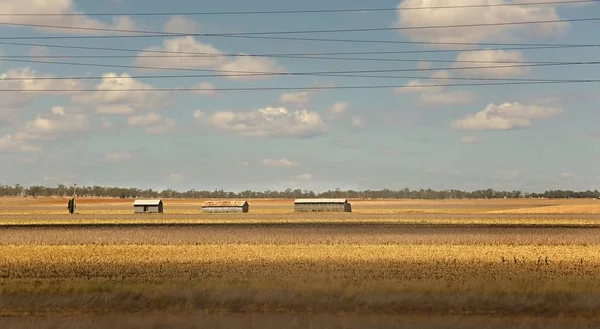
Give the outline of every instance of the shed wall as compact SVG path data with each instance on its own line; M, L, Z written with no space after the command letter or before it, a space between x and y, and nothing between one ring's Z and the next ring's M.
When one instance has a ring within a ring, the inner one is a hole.
M244 206L246 207L205 207L203 208L203 212L210 213L244 213L248 212L248 206Z
M151 205L146 206L142 205L138 205L134 206L134 213L163 213L163 205L161 204L153 206ZM146 207L146 211L145 209Z
M313 204L307 203L295 203L295 211L300 212L351 212L351 205L348 203L334 203L336 204L328 203L317 203Z

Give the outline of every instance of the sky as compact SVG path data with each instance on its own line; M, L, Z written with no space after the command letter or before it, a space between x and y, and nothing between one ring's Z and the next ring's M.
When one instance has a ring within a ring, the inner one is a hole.
M570 80L600 79L600 66L589 62L600 58L600 46L533 49L500 49L504 43L600 45L598 20L502 25L496 23L568 20L600 17L600 3L417 9L422 7L479 5L541 1L525 0L379 0L375 1L341 0L289 2L269 0L254 1L128 0L5 0L0 3L0 160L1 184L43 185L74 184L185 190L262 190L307 189L318 191L333 189L484 189L538 191L553 189L600 189L600 116L598 82L506 85L476 85L529 79ZM215 15L214 12L349 9L394 8L398 10L313 13ZM364 29L384 30L254 35L262 38L230 37L234 33ZM251 56L246 55L340 53L329 59ZM165 32L158 36L111 38L105 36L138 35L143 31ZM511 66L500 62L537 62L532 66L489 68L494 65ZM338 41L280 40L272 37L334 39ZM540 62L580 62L572 65L536 65ZM164 13L160 15L93 15L98 14ZM246 72L279 73L267 75L239 76ZM452 27L461 24L497 24L488 26ZM353 77L338 76L347 71L372 71L353 73ZM196 52L210 56L181 57ZM376 88L339 88L354 86L381 86ZM434 86L442 84L472 84L467 86ZM389 42L349 42L340 39ZM190 37L167 34L204 34ZM76 15L22 15L39 13ZM108 48L128 51L113 51L89 48ZM195 12L209 15L176 15ZM337 76L314 73L338 72ZM343 53L367 52L361 56Z

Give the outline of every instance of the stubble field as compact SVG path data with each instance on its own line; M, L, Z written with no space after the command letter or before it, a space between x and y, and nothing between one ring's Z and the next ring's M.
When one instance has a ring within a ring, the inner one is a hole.
M250 200L250 214L201 214L201 200L165 200L165 214L133 215L131 200L78 200L78 215L67 215L65 199L0 199L0 328L141 328L202 328L206 327L279 328L592 328L600 326L600 200L352 201L353 213L295 214L292 200Z

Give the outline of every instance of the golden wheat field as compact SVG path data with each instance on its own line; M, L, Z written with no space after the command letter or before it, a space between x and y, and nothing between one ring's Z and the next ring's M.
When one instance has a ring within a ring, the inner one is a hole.
M203 214L200 207L204 200L164 200L165 214L133 215L131 200L79 199L76 215L67 214L66 199L0 199L0 328L12 328L346 328L600 328L600 200L455 200L433 201L413 200L373 201L352 200L353 213L293 213L293 200L250 200L249 214Z

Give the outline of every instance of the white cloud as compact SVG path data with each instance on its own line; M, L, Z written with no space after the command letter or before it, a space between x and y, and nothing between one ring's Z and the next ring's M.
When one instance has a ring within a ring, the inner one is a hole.
M153 125L146 128L146 132L150 134L166 134L170 132L174 129L176 125L175 121L169 118L168 118L159 124Z
M6 73L0 74L0 85L2 89L21 90L25 91L38 90L51 90L55 89L66 90L77 90L82 86L78 81L69 79L63 80L41 79L44 78L53 78L53 75L41 75L27 67L25 68L17 68L8 70ZM13 108L22 107L30 101L41 95L53 94L51 91L42 91L33 93L16 91L4 94L0 108Z
M279 102L283 104L294 104L300 107L305 106L310 102L311 96L314 94L311 92L298 92L294 93L285 93L279 96Z
M457 56L457 62L453 66L457 68L466 67L478 67L475 69L458 70L459 74L472 77L489 78L504 78L516 76L521 76L526 74L530 71L528 67L501 67L519 65L514 63L524 61L521 51L487 50L471 52L462 52ZM471 61L471 63L460 63L459 61ZM498 66L498 68L489 68L494 66ZM475 63L478 61L482 63Z
M135 61L135 65L139 66L158 67L185 68L214 68L225 63L226 59L220 51L212 45L199 42L194 38L190 36L165 39L162 46L155 46L144 49L145 51L139 54ZM164 54L170 57L143 57L155 55L158 53L145 52L147 51L171 52L188 53L186 54Z
M200 23L194 20L190 19L185 16L175 15L170 18L165 24L162 31L169 33L201 33L202 27Z
M416 80L411 80L403 87L395 89L395 93L399 94L414 93L419 93L419 104L423 106L454 105L464 105L473 102L474 98L472 93L461 91L447 91L439 84L446 84L451 75L447 70L443 70L434 73L430 76L435 79L426 81Z
M292 161L289 160L285 158L281 158L283 159L265 159L261 162L264 166L273 167L290 167L297 166L300 164L299 163Z
M2 20L6 22L20 24L27 24L50 25L72 27L76 28L109 29L135 29L135 25L129 17L120 17L114 18L112 24L108 24L81 14L82 12L75 10L75 5L73 0L3 0L0 4L0 12L7 15ZM33 27L37 31L48 33L94 34L105 33L116 33L114 32L103 32L101 31L57 29L41 27ZM76 14L78 15L36 16L19 16L18 13L68 14Z
M450 26L464 24L488 24L525 21L542 21L559 19L555 6L545 6L541 7L531 6L517 6L489 7L442 9L397 10L398 19L395 24L396 27L407 28L426 26ZM444 42L480 42L486 40L500 40L518 36L535 36L542 37L555 35L563 31L569 25L566 23L545 23L541 24L505 25L453 28L409 29L399 30L415 41ZM407 8L414 8L450 6L456 6L457 2L450 0L404 0L398 5L398 9ZM503 0L473 0L468 5L501 4L511 2Z
M8 135L4 136L0 138L0 152L7 153L25 153L38 152L40 149L40 147L32 145L24 140L18 138L14 135Z
M220 70L227 71L230 73L224 72L233 80L248 80L253 79L257 80L264 79L268 79L272 77L268 75L248 75L244 76L243 73L237 73L239 72L252 73L250 72L263 73L281 73L285 72L285 69L277 64L274 60L267 58L252 57L246 56L239 57L236 57L236 59L222 65L221 64ZM239 55L247 55L242 53Z
M149 110L158 108L165 105L167 101L167 93L155 91L154 87L150 85L136 80L126 73L119 75L115 73L107 73L102 76L102 80L95 88L100 91L75 95L71 98L75 103L86 104L95 107L96 113L110 115L125 115L130 114L139 109ZM137 90L149 90L147 91L134 92L128 91L132 89Z
M39 115L33 120L26 123L22 129L15 137L25 140L54 140L67 135L86 132L89 130L90 126L86 115L80 114L74 114L66 113L64 107L54 107L51 111L52 115Z
M201 111L195 111L194 116L198 122L209 124L219 131L232 133L244 136L265 137L286 137L305 138L312 137L325 133L326 127L318 113L305 110L300 110L292 112L283 107L267 107L267 108L246 112L241 112L219 111L208 117Z
M314 176L311 174L300 174L296 176L296 179L299 180L305 181L312 180Z
M126 161L132 159L132 154L125 152L114 152L112 153L108 153L104 155L104 159L107 161L112 162L121 162Z
M479 142L479 140L474 136L463 136L460 140L461 143L464 144L475 144Z
M140 126L145 127L146 132L149 134L164 134L170 132L176 126L176 122L174 120L167 118L166 119L159 115L155 113L150 113L146 115L134 116L128 117L128 125L133 126Z
M507 130L517 128L526 128L532 125L532 121L546 119L559 115L563 113L563 109L559 108L553 108L534 105L523 105L519 103L504 103L500 105L490 104L483 110L472 115L469 115L462 119L454 121L451 125L452 128L463 130Z
M343 114L347 111L348 107L348 103L346 102L337 102L329 108L329 112L336 116L342 115Z

